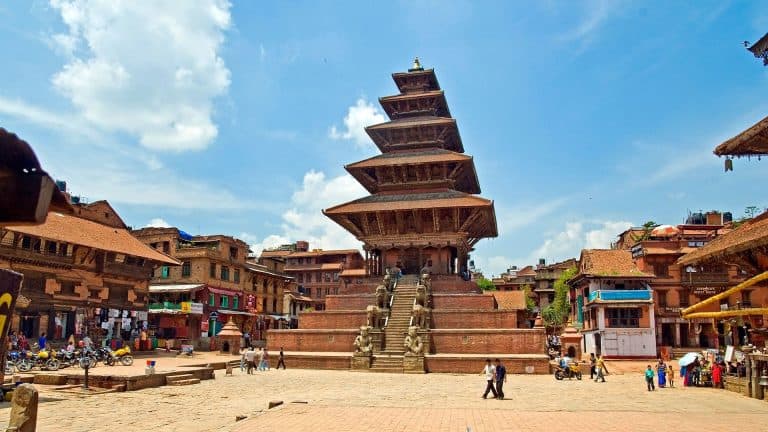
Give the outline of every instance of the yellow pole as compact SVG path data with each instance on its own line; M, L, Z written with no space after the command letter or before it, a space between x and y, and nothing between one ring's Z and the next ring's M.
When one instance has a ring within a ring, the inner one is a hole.
M681 312L683 318L690 318L690 314L697 310L709 305L751 286L763 281L768 280L768 270L743 282L719 294L710 297L683 310Z
M739 316L754 315L768 315L768 308L750 308L746 309L738 309L714 312L704 312L692 313L682 316L686 319L707 318L716 318L714 319Z

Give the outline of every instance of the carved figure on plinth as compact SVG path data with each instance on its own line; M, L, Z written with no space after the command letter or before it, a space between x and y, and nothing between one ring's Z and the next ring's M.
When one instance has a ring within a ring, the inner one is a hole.
M388 312L388 309L380 308L374 305L370 305L366 307L367 326L370 328L375 328L377 329L382 327L382 321Z
M413 320L412 324L418 328L427 328L427 318L431 310L430 309L418 304L413 305L413 310L412 317L413 315Z
M428 291L431 291L431 278L430 273L426 272L425 272L421 274L420 283L426 287Z
M355 354L356 355L370 356L372 352L372 339L369 334L370 327L366 326L360 326L360 334L356 338L354 342Z
M414 326L410 326L407 334L404 341L405 355L414 356L419 356L423 355L423 351L424 347L421 337L417 333L418 327Z
M386 285L378 285L375 292L376 298L376 306L383 309L388 307L388 303L389 297Z
M427 289L425 285L419 284L418 284L416 288L416 292L415 299L416 304L423 306L426 306L427 296Z

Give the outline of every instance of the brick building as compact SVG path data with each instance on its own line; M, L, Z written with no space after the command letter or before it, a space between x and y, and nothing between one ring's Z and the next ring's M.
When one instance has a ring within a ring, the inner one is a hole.
M535 296L536 303L541 311L554 301L555 295L554 283L561 277L562 273L571 268L578 267L578 262L574 257L564 261L547 265L544 259L540 259L535 271L535 283L533 292Z
M113 208L105 200L89 204L74 205L74 215L50 213L42 225L5 226L0 229L0 267L23 273L22 295L30 300L27 306L19 305L12 319L11 329L35 338L44 332L54 341L62 341L73 335L78 338L88 335L93 339L131 340L137 331L147 320L149 283L154 267L178 268L178 261L164 254L151 249L134 238Z
M497 278L493 278L492 281L497 290L502 291L517 291L521 290L526 286L533 290L535 283L535 279L536 273L533 267L529 265L519 269L515 266L510 267L507 271L503 273Z
M655 321L652 292L649 283L655 276L642 271L635 265L630 251L620 250L585 249L581 253L577 275L570 280L572 309L571 322L580 329L583 337L582 352L587 353L603 354L611 358L656 357Z
M216 335L228 320L232 319L243 332L250 332L257 340L259 334L268 328L278 328L282 307L282 291L290 282L282 275L254 262L248 262L249 246L241 240L226 235L192 236L176 228L144 228L132 232L138 239L151 247L175 257L183 264L179 268L161 267L154 274L150 291L153 302L150 307L152 329L159 339L171 340L170 344L176 346L187 340L196 343Z

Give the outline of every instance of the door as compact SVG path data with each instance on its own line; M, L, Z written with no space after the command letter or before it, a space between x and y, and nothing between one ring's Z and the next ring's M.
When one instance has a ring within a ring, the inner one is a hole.
M662 346L674 346L674 324L668 323L664 323L662 326Z
M602 351L601 334L595 332L594 337L594 341L595 353L597 356L601 355Z

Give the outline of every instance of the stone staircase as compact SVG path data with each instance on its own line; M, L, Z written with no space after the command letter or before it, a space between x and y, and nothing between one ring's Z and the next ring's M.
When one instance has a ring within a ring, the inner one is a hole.
M179 386L196 384L200 384L200 379L195 377L193 374L179 373L178 374L168 375L166 377L166 385L173 386Z
M371 371L403 373L404 338L410 323L418 279L418 275L405 275L400 279L394 291L394 298L390 310L390 315L386 326L383 331L383 340L382 351L376 354L372 360Z

